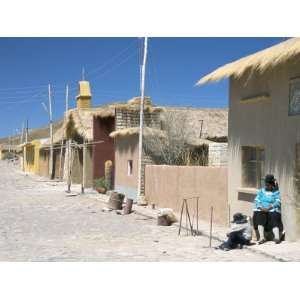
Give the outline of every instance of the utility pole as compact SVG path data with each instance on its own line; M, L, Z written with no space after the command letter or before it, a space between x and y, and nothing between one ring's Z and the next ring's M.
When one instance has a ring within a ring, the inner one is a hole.
M71 191L71 155L72 151L71 146L71 142L69 138L68 138L66 142L67 143L66 147L67 165L67 185L68 187L67 192L70 193ZM69 87L70 86L66 85L66 94L65 113L65 122L67 122L67 115L69 108Z
M146 36L144 39L144 47L143 62L141 70L141 91L140 110L140 114L139 135L139 150L138 171L138 204L141 205L146 205L144 195L142 195L142 177L144 173L142 161L143 159L143 134L144 112L144 99L145 77L146 65L147 57L148 39Z
M62 134L61 146L60 155L60 163L59 167L60 173L59 172L60 176L60 180L64 179L63 178L62 165L63 146L64 142L64 131ZM66 116L68 109L68 84L66 87L66 109L64 118L63 127L64 129L64 125L66 121ZM65 156L66 158L67 147L65 150Z
M25 143L28 143L28 139L29 127L29 121L27 118L26 122L26 126L25 137Z
M53 179L53 164L54 162L53 157L54 153L53 146L53 127L52 110L52 106L51 91L51 87L49 83L48 88L49 108L49 121L50 139L50 151L49 168L49 175L50 179Z
M20 144L23 144L24 142L24 134L25 126L23 121L22 125L22 129L21 136Z
M27 150L26 146L28 142L28 132L29 122L27 118L26 122L25 137L25 144L23 148L23 172L25 172L25 166L27 163L27 157L26 148Z

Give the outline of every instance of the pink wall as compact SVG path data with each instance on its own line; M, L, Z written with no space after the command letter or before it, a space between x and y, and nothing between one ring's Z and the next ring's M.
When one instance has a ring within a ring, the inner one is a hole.
M157 207L164 208L170 208L179 213L182 205L182 199L195 196L199 196L199 217L203 220L208 221L210 217L210 207L213 206L214 210L214 222L223 225L228 224L228 212L227 189L227 168L223 167L180 166L150 165L146 166L145 189L146 198L149 204L154 203ZM189 206L190 212L192 215L195 208L191 200Z

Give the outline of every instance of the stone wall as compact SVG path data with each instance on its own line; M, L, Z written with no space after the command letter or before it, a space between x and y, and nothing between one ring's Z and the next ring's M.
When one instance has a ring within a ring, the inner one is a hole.
M119 109L117 107L116 112L116 130L124 129L126 128L139 127L140 117L140 112L139 110ZM150 127L152 128L159 129L161 128L160 119L160 113L159 111L155 112L151 112L145 111L144 114L144 126Z
M228 143L211 143L207 146L209 146L209 150L208 165L216 167L227 166L228 160Z

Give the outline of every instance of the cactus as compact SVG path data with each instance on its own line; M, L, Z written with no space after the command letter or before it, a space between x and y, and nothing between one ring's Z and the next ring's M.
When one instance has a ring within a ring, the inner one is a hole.
M105 163L105 177L106 185L109 191L110 190L112 189L112 182L113 164L111 160L107 160Z

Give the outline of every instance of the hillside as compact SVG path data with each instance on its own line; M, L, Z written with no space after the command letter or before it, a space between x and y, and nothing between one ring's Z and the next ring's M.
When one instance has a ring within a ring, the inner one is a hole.
M31 141L37 139L45 138L49 137L49 127L43 127L45 128L40 128L30 129L29 132L28 137L28 141ZM62 119L53 123L53 126L54 134L56 130L61 127L63 121ZM15 144L20 144L20 135L16 135L16 136L11 137L11 143L17 145ZM0 139L0 144L9 144L9 137L3 137L1 138Z

